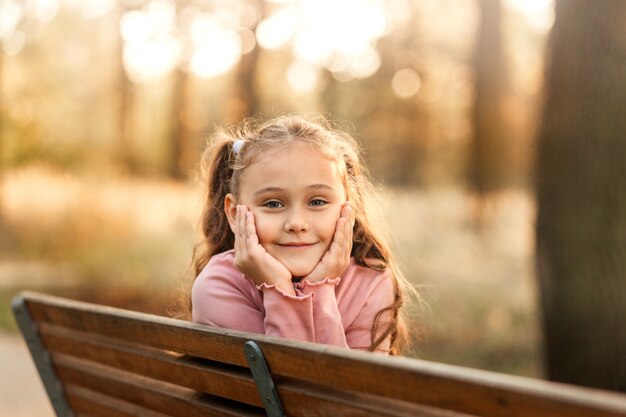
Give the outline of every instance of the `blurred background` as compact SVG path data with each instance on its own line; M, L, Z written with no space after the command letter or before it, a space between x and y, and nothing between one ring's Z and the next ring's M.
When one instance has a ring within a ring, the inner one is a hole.
M1 0L0 7L0 324L4 340L18 340L9 301L20 290L29 289L159 314L170 314L193 280L190 262L194 246L199 240L198 224L202 199L198 159L214 126L255 115L269 117L293 111L318 111L336 118L361 144L374 181L379 186L393 244L406 276L417 286L426 305L413 311L416 347L409 355L436 361L533 377L545 377L537 276L535 269L536 165L544 99L547 45L555 20L554 0L299 0L295 1L221 0Z

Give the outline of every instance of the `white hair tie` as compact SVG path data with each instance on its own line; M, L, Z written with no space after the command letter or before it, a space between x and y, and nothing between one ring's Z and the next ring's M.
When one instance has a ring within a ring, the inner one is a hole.
M245 142L243 139L239 139L235 141L232 146L233 152L238 155L240 152Z

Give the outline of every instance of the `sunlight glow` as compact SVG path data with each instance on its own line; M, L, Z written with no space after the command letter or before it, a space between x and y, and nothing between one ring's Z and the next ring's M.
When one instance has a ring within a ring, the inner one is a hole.
M505 3L506 6L521 13L532 27L536 30L542 33L548 32L552 26L555 18L554 11L554 0L506 0Z
M136 82L147 82L161 78L168 73L175 67L179 57L180 51L177 41L171 37L166 37L156 40L150 40L140 43L130 43L124 48L123 61L131 79Z
M113 10L119 1L117 0L63 0L63 6L77 11L86 19L95 19L105 15Z
M8 0L0 3L0 38L5 38L12 34L16 28L22 17L24 12L18 1L14 0Z
M290 66L287 72L287 79L290 86L295 92L302 94L309 93L314 90L317 84L318 74L317 68L307 62L299 60L295 60Z
M212 35L211 40L199 46L195 51L190 62L190 67L193 73L201 77L208 78L224 73L230 69L240 60L242 47L241 40L235 33L229 32L217 32Z
M260 22L256 30L257 42L263 47L267 49L277 49L285 45L292 37L296 29L297 16L293 8L285 8L277 11L267 18Z
M193 73L201 77L207 78L219 75L227 71L240 61L243 50L243 42L238 32L232 29L238 27L238 21L231 20L224 15L220 16L210 15L199 15L193 22L190 30L191 38L195 48L190 61L190 68Z
M33 4L35 17L41 22L47 22L53 19L58 13L61 6L59 0L35 0Z
M325 67L341 79L365 78L374 74L380 66L380 57L374 47L377 40L385 34L388 24L383 1L375 0L344 0L339 2L332 0L301 0L287 3L260 23L256 33L259 44L266 49L278 49L291 44L298 60L307 62L312 65Z
M164 76L180 65L188 65L189 70L196 75L205 78L217 76L233 68L240 60L242 55L253 50L256 44L254 36L250 29L241 26L241 17L235 9L224 7L214 10L210 13L202 12L199 8L191 6L184 7L177 16L176 4L168 0L152 0L141 9L126 12L121 19L120 28L125 43L124 54L124 63L130 77L136 82L149 82ZM247 21L252 21L257 17L249 10L245 13Z
M14 31L13 33L5 38L2 44L3 48L2 49L6 55L10 56L14 56L18 54L24 46L26 38L24 32L20 31Z
M173 33L175 26L175 10L173 4L167 1L155 0L147 4L143 9L126 12L122 17L120 23L120 29L125 42L123 56L124 64L131 79L136 82L148 82L162 77L171 71L178 63L181 55L180 46Z

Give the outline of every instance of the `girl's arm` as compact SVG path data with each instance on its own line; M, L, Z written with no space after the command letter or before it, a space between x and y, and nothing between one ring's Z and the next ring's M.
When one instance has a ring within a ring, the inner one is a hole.
M261 284L257 286L243 275L234 265L234 253L230 251L214 257L196 280L192 290L192 321L232 329L351 348L367 350L371 343L371 331L376 314L393 302L393 283L385 274L351 264L343 277L344 281L340 284L340 278L328 279L313 283L304 281L295 285L295 296L288 295L274 285ZM379 331L385 329L391 320L391 313L386 313L381 316ZM343 303L340 311L336 291L336 285L343 285ZM387 351L389 347L388 339L376 350Z
M372 343L372 329L377 314L392 304L395 299L393 281L383 272L379 272L352 264L346 272L343 279L341 291L342 302L340 310L335 288L340 279L328 280L312 283L305 281L295 285L301 293L313 295L314 326L316 330L316 342L348 347L352 349L369 350ZM381 314L376 331L376 338L382 335L393 319L393 313L388 310ZM381 344L376 347L376 351L388 353L390 348L390 337L386 337Z
M395 300L395 288L392 279L385 273L378 273L374 279L374 283L368 290L369 294L366 300L355 319L349 326L346 331L346 337L351 348L364 350L368 350L372 342L372 331L375 319L379 312L384 311L379 317L375 336L375 341L380 337L394 320L394 310L385 310L393 304ZM389 335L376 347L375 351L389 353L390 347L391 336Z
M314 293L306 294L292 287L295 296L288 294L274 284L266 284L256 285L242 274L234 265L234 253L230 251L214 257L196 280L192 290L192 321L232 329L313 342L328 343L346 347L346 342L340 340L336 343L330 343L328 339L318 340L316 334ZM332 320L340 322L341 318L337 312ZM329 288L335 286L328 283ZM342 328L341 335L345 339Z

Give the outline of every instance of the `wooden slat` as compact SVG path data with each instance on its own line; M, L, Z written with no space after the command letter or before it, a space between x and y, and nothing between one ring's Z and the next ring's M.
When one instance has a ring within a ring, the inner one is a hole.
M349 350L208 327L175 320L44 296L31 294L26 295L32 315L38 320L57 323L75 329L98 332L114 338L126 339L187 354L245 366L243 355L237 352L247 340L256 340L261 348L273 374L310 381L330 388L347 389L476 415L498 417L538 417L557 416L580 417L626 417L626 396L617 394L474 370L404 358L394 358Z
M110 340L94 335L69 330L45 324L41 329L42 338L53 356L58 353L84 358L119 369L178 385L199 391L256 406L262 406L254 381L248 371L242 368L209 361L199 361L155 349L148 349L126 342Z
M248 374L234 366L218 365L211 361L183 358L155 349L140 348L134 344L108 339L98 336L45 324L41 329L44 341L52 353L53 361L60 377L65 383L69 368L80 368L84 374L95 373L100 376L117 371L110 366L122 369L129 379L137 374L208 393L254 405L261 405L253 380ZM384 399L336 390L331 391L305 383L285 382L276 381L286 411L293 416L367 416L376 415L394 417L417 415L427 417L449 417L450 413ZM76 378L68 382L78 383Z
M243 354L243 344L251 338L247 333L195 324L189 322L104 306L95 305L51 296L27 292L23 296L26 300L34 320L43 323L48 323L90 333L94 333L109 337L199 357L210 358L216 361L239 366L248 366Z
M80 387L70 385L66 387L66 394L69 402L76 414L80 415L86 415L94 417L169 417L169 416L132 404Z
M374 416L397 417L468 417L468 414L461 413L387 399L348 391L323 390L319 387L310 387L300 381L296 382L278 382L278 391L284 410L288 416L297 417L370 417Z
M199 393L195 391L117 370L101 365L67 356L57 355L54 362L58 375L65 384L71 386L79 386L115 398L175 417L259 417L266 415L261 408L256 408Z
M383 396L481 416L500 417L626 417L626 396L620 394L486 372L404 358L392 358L358 352L342 352L331 348L311 349L306 345L298 355L293 355L292 347L279 344L259 343L272 374L287 375L326 384L331 387L342 387L366 393L374 393Z

